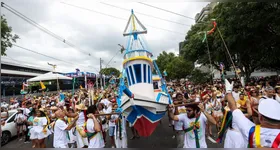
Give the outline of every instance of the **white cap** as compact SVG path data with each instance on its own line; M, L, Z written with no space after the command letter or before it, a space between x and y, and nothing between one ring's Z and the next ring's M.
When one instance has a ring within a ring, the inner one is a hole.
M267 117L274 120L279 120L280 122L280 104L279 102L275 100L270 98L267 98L260 101L258 108L259 113L265 116L266 117Z

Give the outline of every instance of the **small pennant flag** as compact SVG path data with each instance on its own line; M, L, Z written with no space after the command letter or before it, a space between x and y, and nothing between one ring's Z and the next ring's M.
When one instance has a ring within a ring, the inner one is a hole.
M204 43L206 41L207 37L207 35L205 31L204 33L204 37L202 41Z
M64 101L65 97L66 96L62 93L60 93L60 101Z
M40 81L41 88L42 90L46 89L46 88L43 82Z
M167 77L167 73L165 69L163 73L165 77L166 75Z

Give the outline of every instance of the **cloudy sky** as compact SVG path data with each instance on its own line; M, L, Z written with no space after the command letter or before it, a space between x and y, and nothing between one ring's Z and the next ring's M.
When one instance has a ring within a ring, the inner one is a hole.
M124 2L108 1L102 3L98 1L88 0L3 0L3 2L36 22L47 29L74 45L76 49L49 35L20 18L4 8L1 9L1 13L5 15L9 25L13 28L13 32L21 37L16 44L25 48L65 61L63 62L43 56L15 47L8 49L7 53L8 57L2 57L2 59L35 66L40 66L44 68L49 68L47 62L58 65L57 70L63 72L73 72L77 67L82 71L96 72L99 71L99 57L103 60L102 66L115 67L121 70L122 55L118 52L120 49L119 44L126 46L126 38L122 35L130 15L130 9L134 9L135 14L142 23L148 30L148 34L144 36L149 49L154 53L155 57L164 50L170 52L178 53L179 43L184 40L185 35L195 21L187 18L176 15L135 2ZM147 2L145 3L175 12L194 18L196 13L200 12L202 8L208 4L208 2L173 2ZM157 19L140 14L136 12L158 17L175 22L178 22L185 25L177 24ZM104 4L108 4L127 9L125 10L109 6ZM76 8L65 3L77 6ZM112 62L108 63L112 58ZM161 30L164 29L171 31Z

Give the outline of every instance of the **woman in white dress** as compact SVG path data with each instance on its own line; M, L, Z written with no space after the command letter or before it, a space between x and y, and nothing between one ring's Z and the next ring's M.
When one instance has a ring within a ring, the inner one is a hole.
M49 121L48 121L47 117L44 112L44 109L40 108L39 110L36 110L36 116L33 121L33 127L30 131L30 139L35 142L35 147L33 148L45 148L45 143L44 145L45 138L49 136L51 133L49 129L48 128Z

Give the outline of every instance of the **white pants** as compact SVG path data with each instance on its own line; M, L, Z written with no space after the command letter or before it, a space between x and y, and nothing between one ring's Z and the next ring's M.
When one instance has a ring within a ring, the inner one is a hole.
M76 136L77 148L81 148L85 146L88 146L88 138L82 138L78 131L76 130L75 132Z
M116 148L127 148L127 137L123 137L121 141L118 137L118 139L115 139Z
M60 145L57 147L53 147L56 148L69 148L67 144L65 145Z

